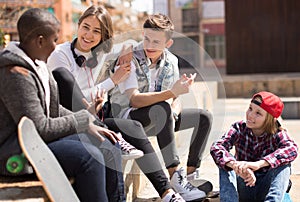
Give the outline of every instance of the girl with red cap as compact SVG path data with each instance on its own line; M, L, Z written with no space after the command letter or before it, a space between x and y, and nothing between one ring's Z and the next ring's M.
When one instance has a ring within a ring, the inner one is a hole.
M211 154L215 162L219 168L220 178L220 198L222 202L230 202L241 201L245 202L264 201L282 201L285 193L289 184L289 179L291 172L291 163L297 156L298 147L295 143L289 136L286 130L282 128L277 119L282 113L284 106L280 98L269 92L264 91L258 93L253 96L246 114L246 121L243 120L233 123L230 128L219 140L215 141L211 147ZM235 146L235 155L231 155L230 151Z

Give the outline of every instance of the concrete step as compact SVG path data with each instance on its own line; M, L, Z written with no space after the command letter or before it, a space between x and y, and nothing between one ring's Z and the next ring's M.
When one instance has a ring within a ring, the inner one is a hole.
M248 98L256 92L261 91L269 91L281 97L300 97L300 73L286 73L284 74L261 74L239 75L222 75L223 81L218 82L218 89L225 88L225 94L223 90L218 90L218 98Z

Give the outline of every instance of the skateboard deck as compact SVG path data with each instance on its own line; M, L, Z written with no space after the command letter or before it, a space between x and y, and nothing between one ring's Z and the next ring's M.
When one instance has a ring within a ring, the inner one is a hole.
M75 202L79 200L69 181L61 167L52 152L41 138L36 129L33 121L23 116L18 126L18 134L19 142L23 152L30 163L34 169L38 178L42 183L44 189L46 193L51 201L60 202Z

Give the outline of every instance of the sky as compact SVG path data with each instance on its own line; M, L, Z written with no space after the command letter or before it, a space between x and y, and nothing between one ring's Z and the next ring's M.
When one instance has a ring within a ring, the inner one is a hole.
M152 13L153 11L153 0L134 0L132 3L132 8L143 12L143 11L147 11L148 13Z

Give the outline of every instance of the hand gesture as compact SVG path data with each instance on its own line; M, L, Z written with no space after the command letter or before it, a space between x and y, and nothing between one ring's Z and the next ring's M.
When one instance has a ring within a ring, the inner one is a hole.
M120 65L120 66L115 68L115 72L114 73L111 77L111 78L115 85L116 85L120 83L127 79L129 75L131 70L131 66L130 61L129 63L125 63Z
M88 133L92 135L93 135L99 140L102 142L106 140L103 138L103 134L105 136L114 144L121 139L120 138L115 132L103 127L98 126L92 123L92 122L89 124Z
M82 99L83 103L88 111L92 114L95 115L101 110L103 101L104 101L104 97L105 91L104 89L100 90L97 90L96 94L95 99L92 100L92 102L88 102L85 98Z
M173 85L171 89L171 91L175 96L176 97L180 96L179 95L188 93L189 91L190 86L194 83L194 80L196 76L196 73L192 74L190 74L190 77L187 77L186 74L183 74L180 79L176 81Z
M127 63L128 63L132 60L133 56L133 45L131 44L124 44L121 51L120 56L119 56L117 65L121 65Z
M246 183L246 186L255 186L256 178L254 174L254 171L248 166L252 163L254 163L255 162L240 161L235 161L232 167L236 174L243 178L245 183Z
M197 73L193 73L195 74L190 74L190 77L187 77L186 74L184 74L182 75L186 78L185 82L187 82L190 86L194 84L194 81L196 77Z
M247 173L245 175L241 176L244 180L244 181L246 184L246 186L250 186L251 187L255 186L256 178L256 176L255 176L253 171L252 170L248 168L247 171Z

